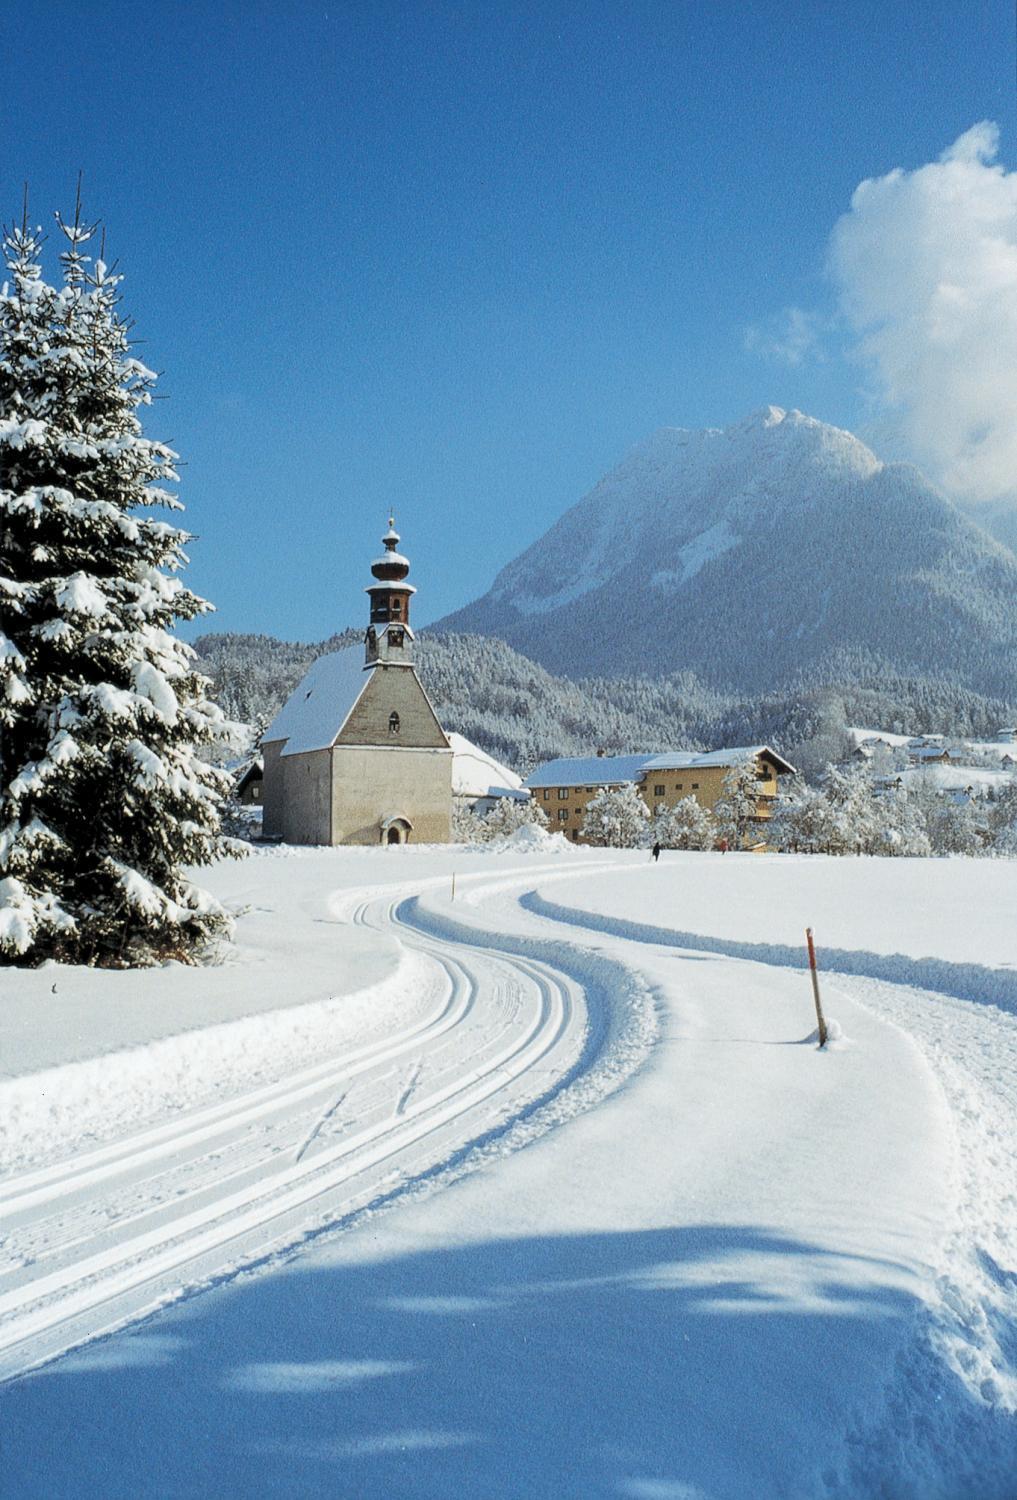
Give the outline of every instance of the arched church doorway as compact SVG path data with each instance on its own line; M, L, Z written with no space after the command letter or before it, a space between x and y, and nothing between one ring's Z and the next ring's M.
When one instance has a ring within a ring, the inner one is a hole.
M408 819L399 815L390 815L381 821L381 841L383 845L398 845L407 843L413 826Z

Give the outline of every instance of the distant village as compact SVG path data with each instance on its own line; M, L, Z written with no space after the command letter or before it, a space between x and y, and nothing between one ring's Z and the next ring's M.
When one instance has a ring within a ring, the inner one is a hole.
M262 735L258 749L238 768L235 789L240 825L265 840L317 845L485 842L531 826L576 844L700 849L780 849L911 854L991 851L1017 817L1017 728L1001 728L986 741L970 741L938 734L914 736L868 728L849 729L850 757L806 788L791 762L772 746L760 744L691 751L564 757L545 761L523 778L464 736L444 729L417 674L410 617L414 586L391 519L380 556L371 566L369 620L362 643L317 658Z

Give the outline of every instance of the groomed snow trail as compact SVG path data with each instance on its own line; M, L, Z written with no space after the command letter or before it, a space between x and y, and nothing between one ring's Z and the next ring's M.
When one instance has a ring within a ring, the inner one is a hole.
M198 1108L55 1163L35 1167L0 1183L0 1214L4 1227L0 1267L0 1380L9 1378L148 1313L190 1289L209 1284L393 1195L399 1188L449 1166L467 1148L525 1116L595 1060L608 1033L600 1019L592 1027L582 984L543 958L497 951L497 940L427 917L402 886L333 898L331 915L397 933L408 954L399 975L414 998L412 1025L379 1041L339 1053L223 1103Z
M1012 1467L1017 1451L1017 1014L1010 1007L1011 966L981 969L969 963L835 950L821 979L827 1010L836 1016L855 1003L906 1035L924 1059L944 1096L954 1142L952 1204L931 1269L935 1276L920 1325L885 1380L885 1418L876 1426L861 1425L850 1434L851 1461L840 1480L830 1479L831 1497L867 1495L877 1473L887 1495L1007 1500L1017 1493ZM559 888L550 900L541 893L564 877L551 877L521 899L525 909L556 926L689 955L723 955L737 962L800 970L794 977L806 1002L804 954L782 946L737 941L645 924L586 907L589 895L572 885L561 901ZM909 985L866 975L867 967L877 975L894 968L912 975L917 982Z

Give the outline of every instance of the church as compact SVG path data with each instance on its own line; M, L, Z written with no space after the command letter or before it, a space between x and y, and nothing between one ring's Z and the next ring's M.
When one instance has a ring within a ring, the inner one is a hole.
M453 749L418 678L414 661L414 638L409 619L414 587L407 582L410 564L398 550L400 539L390 518L382 556L371 566L370 617L363 647L353 646L317 659L264 734L263 826L265 836L290 843L335 846L449 842L453 786Z

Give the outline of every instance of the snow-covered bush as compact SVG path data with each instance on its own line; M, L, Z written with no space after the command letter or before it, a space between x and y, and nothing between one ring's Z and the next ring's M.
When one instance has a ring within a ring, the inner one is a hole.
M629 783L617 788L604 788L593 796L586 805L581 832L591 845L624 848L641 847L646 844L650 811L633 784Z
M190 649L169 633L174 620L195 618L209 607L178 580L187 534L144 513L154 506L181 508L163 486L176 478L172 451L143 435L137 409L150 405L155 376L130 353L127 323L119 311L119 277L84 252L92 233L78 218L65 225L61 285L48 285L40 267L41 234L24 226L4 232L8 278L0 297L0 957L30 964L46 958L114 965L142 963L171 955L185 958L230 926L221 906L187 879L182 866L206 864L228 850L219 826L219 806L229 780L194 752L223 734L224 716L207 698Z
M482 818L477 815L470 806L454 801L451 819L450 830L452 842L470 844L485 842L485 831Z
M715 834L713 821L708 811L702 807L694 796L690 795L681 799L671 809L661 805L654 817L650 839L665 848L681 850L708 850L713 847Z
M523 828L532 827L547 831L548 821L541 807L531 799L500 798L487 815L479 815L469 808L457 807L453 809L452 826L453 842L482 843L510 837Z
M490 839L508 837L512 835L522 828L532 826L544 830L548 828L548 820L543 810L533 799L529 797L525 799L511 798L500 798L483 820Z

